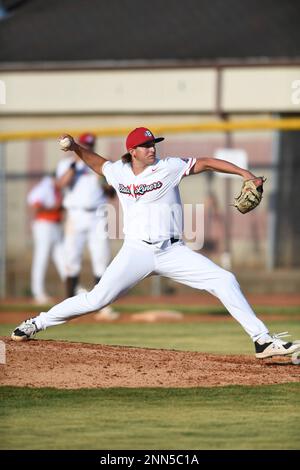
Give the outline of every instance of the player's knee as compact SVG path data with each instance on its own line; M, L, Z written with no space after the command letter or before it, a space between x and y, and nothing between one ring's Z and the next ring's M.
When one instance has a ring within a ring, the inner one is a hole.
M98 310L111 303L109 292L105 293L105 289L101 288L99 288L99 284L97 284L91 291L86 294L88 303L91 307L92 310Z
M224 270L223 269L221 279L223 284L225 284L229 286L234 285L232 284L237 284L237 280L234 274L228 271Z

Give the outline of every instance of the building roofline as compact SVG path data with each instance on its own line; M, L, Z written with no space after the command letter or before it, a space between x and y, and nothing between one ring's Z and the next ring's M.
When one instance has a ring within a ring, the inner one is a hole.
M277 58L257 57L242 59L226 59L204 60L176 60L172 59L168 60L103 60L65 61L47 61L43 62L39 61L31 62L4 62L0 63L0 71L10 72L17 71L23 72L30 71L72 71L95 70L119 70L142 69L158 69L193 68L214 68L237 67L267 67L290 66L300 66L300 56L292 58L288 57Z

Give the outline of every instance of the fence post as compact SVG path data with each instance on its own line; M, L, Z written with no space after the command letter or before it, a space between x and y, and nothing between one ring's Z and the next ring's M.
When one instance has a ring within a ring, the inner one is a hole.
M4 298L6 294L6 198L5 175L5 146L4 142L0 142L0 298Z

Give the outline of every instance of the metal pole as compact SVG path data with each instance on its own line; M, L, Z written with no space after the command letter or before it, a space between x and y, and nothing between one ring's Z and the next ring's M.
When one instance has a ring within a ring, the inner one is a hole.
M273 135L272 148L272 163L273 171L272 180L273 186L271 195L271 199L269 207L268 224L268 238L269 242L267 248L267 269L270 271L275 268L276 260L276 236L277 214L277 194L279 182L278 168L279 160L280 135L280 131L274 131Z
M231 269L231 236L232 212L230 207L231 199L231 194L232 186L230 178L226 178L224 182L225 215L224 226L224 251L221 258L222 258L221 262L222 266L226 269ZM222 108L223 86L223 68L218 66L217 72L216 89L215 93L216 99L215 107L216 113L223 122L228 121L228 116L224 113ZM229 131L225 131L225 148L232 148L232 133Z
M6 294L6 230L6 196L5 173L5 152L4 143L0 143L0 298L4 298Z
M222 258L222 264L225 269L231 269L232 265L232 245L231 241L232 214L232 210L230 206L232 199L231 195L232 191L232 182L231 178L225 178L225 214L224 229L225 233L224 248L224 252ZM231 132L226 132L225 137L225 148L232 148L232 136ZM226 115L225 120L228 119Z

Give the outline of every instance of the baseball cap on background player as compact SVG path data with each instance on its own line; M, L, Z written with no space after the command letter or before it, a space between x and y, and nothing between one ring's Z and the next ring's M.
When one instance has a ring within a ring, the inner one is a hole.
M80 144L82 144L86 146L93 147L95 144L95 135L91 133L84 133L80 135L78 140Z
M144 127L140 127L135 129L129 133L126 139L126 145L127 153L122 156L122 160L125 161L129 162L131 160L131 156L129 152L129 150L130 150L137 147L149 142L157 143L163 141L165 137L158 137L156 138L150 130Z

